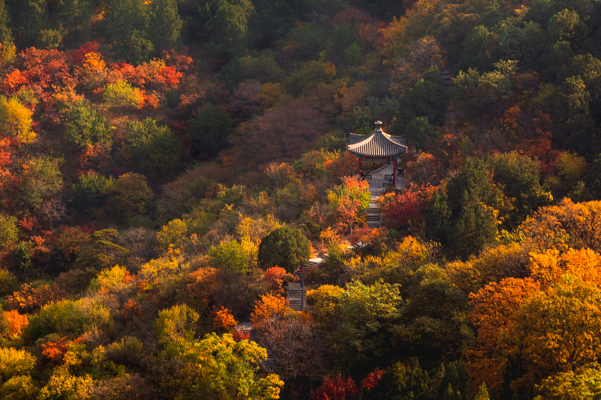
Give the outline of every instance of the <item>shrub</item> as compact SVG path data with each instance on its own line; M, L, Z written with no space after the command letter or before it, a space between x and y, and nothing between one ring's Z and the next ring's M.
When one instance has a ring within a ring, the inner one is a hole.
M181 156L181 146L178 138L168 127L158 127L155 121L147 117L143 122L133 121L129 126L129 135L123 145L122 152L125 159L137 170L143 172L157 174L166 172L173 169L178 166Z
M107 346L105 356L108 360L123 364L129 364L134 362L140 358L143 347L143 343L136 337L129 336Z
M240 243L234 239L228 242L221 242L218 246L214 246L210 249L209 254L212 266L219 269L229 269L245 273L250 272L250 270L247 257Z
M290 273L294 273L299 267L306 264L311 253L309 240L299 230L286 227L282 227L274 230L268 236L264 238L259 246L258 260L260 265L265 268L276 266L280 266Z
M124 81L119 81L115 83L107 85L103 91L103 101L112 107L119 108L135 108L139 109L143 107L144 103L144 98L140 89L132 87L130 84Z
M68 104L64 113L67 121L65 134L68 141L73 144L80 147L86 147L98 144L107 144L112 145L113 130L109 122L97 112L92 109L88 101L81 101Z
M60 160L53 158L44 156L32 159L24 165L23 182L20 189L19 197L24 203L32 208L36 211L40 209L44 201L50 197L56 195L61 189L63 185L62 175L59 168Z
M15 275L8 271L4 270L0 270L0 297L4 297L8 294L12 293L18 289L18 281ZM2 239L0 239L0 242L2 242ZM0 217L1 219L1 214Z

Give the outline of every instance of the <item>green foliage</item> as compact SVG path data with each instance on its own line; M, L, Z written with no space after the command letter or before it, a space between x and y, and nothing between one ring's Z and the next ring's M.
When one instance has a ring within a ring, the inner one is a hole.
M266 237L262 240L259 246L258 261L263 268L278 266L285 269L288 273L293 273L300 267L306 264L310 255L310 243L306 237L299 230L286 227L281 227L274 230Z
M447 99L441 82L419 79L414 86L407 91L400 103L400 111L402 119L406 124L412 121L417 117L426 117L429 122L438 125L442 125L446 116L446 111ZM431 75L440 76L440 71L436 68L431 71L426 71Z
M18 225L18 220L13 216L2 214L0 214L0 249L4 250L12 245L17 242L19 233Z
M105 358L116 363L130 365L136 362L142 354L143 344L138 338L131 336L127 336L119 341L112 343L106 347Z
M157 51L168 50L174 47L178 43L183 23L178 13L178 0L153 0L150 5L151 7L151 14L149 26L149 37L154 47Z
M177 291L183 283L185 277L191 270L190 264L185 262L171 254L156 260L152 260L141 267L138 274L144 279L148 280L147 284L147 288L158 288L158 291L161 295L166 297L175 295Z
M27 344L33 344L36 340L52 333L74 337L81 335L86 329L94 327L107 329L113 325L113 321L107 309L100 304L85 304L82 300L78 301L68 300L62 300L62 301L50 303L42 307L39 312L30 319L29 324L22 335Z
M23 175L24 181L21 186L19 193L19 197L22 202L36 211L40 209L44 201L50 197L57 194L63 185L62 175L59 169L59 160L44 156L32 159L28 163Z
M264 52L257 56L250 55L242 57L237 57L231 60L219 73L219 78L227 82L230 87L235 87L241 82L249 80L256 80L263 84L268 83L274 83L281 82L285 76L285 72L276 62L271 52Z
M228 138L234 131L234 122L230 114L228 114L222 106L209 103L197 110L195 114L188 120L189 129L188 127L187 135L192 141L199 152L207 156L211 157L228 147Z
M140 90L140 89L134 87L126 81L119 81L116 83L107 84L102 93L103 101L111 107L119 108L140 109L144 104L144 99Z
M337 297L339 318L336 327L327 334L337 358L338 363L344 368L353 371L361 370L366 373L376 366L386 362L393 355L388 345L392 339L392 327L400 319L403 301L399 293L399 286L377 281L373 286L367 286L358 281L347 284L345 291Z
M18 281L16 276L10 272L6 270L2 269L0 272L0 297L3 297L7 295L11 294L19 289ZM5 242L0 239L0 241Z
M129 124L129 134L123 145L122 150L123 158L139 172L157 175L171 170L178 166L181 158L181 146L179 140L171 130L165 126L161 127L157 126L156 122L150 118L146 118L143 122L134 121Z
M85 100L74 103L69 103L66 107L64 113L66 120L66 129L65 134L68 141L73 144L79 147L87 147L93 145L101 144L112 145L113 130L108 121L97 112L91 108L90 103Z
M492 171L495 182L500 185L503 192L510 199L511 205L510 215L504 221L504 225L509 228L515 228L541 206L550 204L552 200L551 194L543 190L540 184L540 166L538 161L526 156L521 155L516 152L496 154L489 157L487 161L488 169Z
M229 241L220 243L218 246L214 246L209 250L209 254L212 266L219 269L229 269L245 273L247 273L251 271L248 258L239 242L235 240L231 240Z
M99 271L103 269L110 268L115 265L120 258L128 254L130 251L114 243L114 239L119 233L113 229L96 230L91 236L91 242L84 248L80 252L79 256L74 263L74 267L84 270L90 270Z
M134 173L126 173L118 178L116 183L114 195L109 204L112 208L118 218L120 218L124 221L129 221L135 216L145 214L149 209L154 196L152 191L148 186L146 178L144 176Z
M405 133L411 146L415 146L418 149L425 149L427 144L435 143L439 138L439 134L435 127L429 123L428 117L418 117L409 122L407 126L406 125Z
M150 30L164 28L167 35L164 39L169 40L169 27L156 27L150 25L152 17L151 13L151 9L144 0L108 0L106 3L107 10L106 17L104 22L106 35L112 45L112 49L117 57L131 62L140 63L149 60L155 49L153 44L150 39ZM169 11L166 11L164 20L168 19ZM161 19L159 15L158 20Z
M201 37L209 40L214 51L218 55L224 55L231 58L240 55L244 52L248 41L248 20L254 11L254 7L251 1L247 0L198 0L198 5L196 17Z
M597 394L601 393L601 366L596 362L594 362L583 366L574 371L563 372L545 379L536 387L536 391L540 394L534 400L557 400L561 399L578 400L591 399L595 398Z
M283 82L288 91L296 96L311 89L321 84L329 83L336 74L336 71L334 65L330 63L321 61L309 61L301 65L300 69L290 76Z
M203 340L195 344L187 356L187 360L194 366L195 377L194 384L194 390L200 398L217 398L226 400L259 398L269 400L279 399L279 393L283 383L276 374L271 374L264 377L258 373L258 363L267 357L266 350L253 341L243 340L236 342L231 334L224 334L221 338L213 333L206 335Z
M183 305L176 305L171 308L160 311L158 317L155 322L155 330L159 339L159 343L164 349L161 354L164 358L171 358L184 356L192 347L196 329L196 323L199 318L199 314L185 304Z
M0 44L4 47L11 45L13 40L9 13L6 5L5 0L0 0Z
M34 266L35 266L33 258L32 243L31 241L26 242L24 241L19 241L13 252L13 256L20 276L30 277L34 271Z
M72 187L71 191L74 208L83 215L89 215L106 205L110 196L115 190L116 186L116 182L114 178L109 176L108 178L95 172L91 171L81 175L76 183Z

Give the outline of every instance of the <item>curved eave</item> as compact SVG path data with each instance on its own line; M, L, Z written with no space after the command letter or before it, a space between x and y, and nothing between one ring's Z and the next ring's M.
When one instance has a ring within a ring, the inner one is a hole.
M368 136L364 135L351 134L350 139L351 143L346 149L351 153L360 156L374 158L385 158L397 156L406 153L408 147L404 144L405 138L399 136L395 137L387 134L380 130L376 130L374 133ZM359 141L359 138L364 139Z

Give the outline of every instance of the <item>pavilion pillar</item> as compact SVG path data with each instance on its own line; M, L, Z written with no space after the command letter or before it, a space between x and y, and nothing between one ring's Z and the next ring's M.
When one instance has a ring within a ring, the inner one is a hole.
M362 159L360 156L358 159L358 178L361 179L362 179Z
M393 188L397 189L396 188L397 178L397 159L398 158L394 157L393 162Z

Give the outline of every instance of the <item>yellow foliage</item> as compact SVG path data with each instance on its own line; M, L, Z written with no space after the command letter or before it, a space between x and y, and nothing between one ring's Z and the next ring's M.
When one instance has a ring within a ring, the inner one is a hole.
M338 319L339 309L339 300L345 290L340 287L331 285L322 285L317 289L308 291L306 294L307 299L312 303L312 317L319 326L324 329L333 328Z
M556 163L559 175L566 181L571 182L575 182L581 177L585 170L587 165L586 160L582 157L574 153L570 152L562 152L558 158Z
M29 109L22 105L16 97L7 98L3 96L0 96L0 135L15 137L19 139L24 143L32 143L36 138L36 133L31 130L32 118L32 113Z
M490 282L498 282L505 278L517 276L526 276L528 268L528 254L523 244L519 243L512 243L505 245L500 245L484 249L478 256L473 256L467 261L457 261L447 264L445 268L451 282L459 288L467 293L475 293Z

